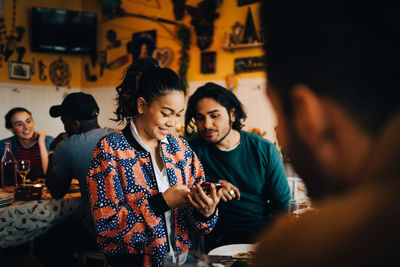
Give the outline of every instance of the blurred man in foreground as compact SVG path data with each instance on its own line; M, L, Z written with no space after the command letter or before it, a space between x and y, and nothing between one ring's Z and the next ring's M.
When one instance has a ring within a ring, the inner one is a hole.
M317 210L306 214L294 221L282 217L263 237L255 259L255 266L340 266L383 266L385 262L393 266L399 266L398 248L400 243L400 206L397 201L400 191L400 112L399 37L400 28L399 5L396 1L307 0L303 1L279 0L265 0L260 15L265 34L265 47L268 78L268 94L278 114L279 125L277 131L279 142L288 154L300 175L305 181L311 197L315 200Z

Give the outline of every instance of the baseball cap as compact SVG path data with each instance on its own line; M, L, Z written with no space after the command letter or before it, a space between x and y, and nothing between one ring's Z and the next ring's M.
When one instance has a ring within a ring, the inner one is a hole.
M82 120L87 120L95 118L99 113L99 108L93 96L92 95L79 92L80 93L72 93L68 95L63 101L61 105L56 105L51 107L49 112L52 117L56 117L65 116L69 117L73 119Z

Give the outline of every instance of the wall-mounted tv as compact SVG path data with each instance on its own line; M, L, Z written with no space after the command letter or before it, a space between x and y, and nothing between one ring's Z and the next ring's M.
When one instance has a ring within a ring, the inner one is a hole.
M95 13L45 8L34 7L32 10L32 29L31 48L33 52L51 52L66 53L89 54L96 51L97 31L97 14Z

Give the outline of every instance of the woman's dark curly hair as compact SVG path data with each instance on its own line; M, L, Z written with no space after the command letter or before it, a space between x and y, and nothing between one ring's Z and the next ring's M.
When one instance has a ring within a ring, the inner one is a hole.
M5 125L6 129L11 129L13 128L11 120L14 115L19 112L25 112L32 116L31 112L26 109L22 107L17 107L10 110L9 110L5 116Z
M149 58L145 58L134 61L126 70L123 81L116 89L117 93L117 108L114 113L117 115L117 119L113 119L120 123L124 123L137 115L137 98L142 97L149 103L153 100L161 96L165 95L165 91L170 91L174 90L181 91L185 94L186 90L181 80L174 71L168 68L160 68L156 60Z
M244 126L243 122L246 120L247 116L244 108L241 103L233 93L225 88L221 86L214 83L209 82L203 86L198 88L193 95L189 98L188 103L187 110L185 114L185 133L188 134L188 128L190 127L190 123L196 114L196 108L197 104L201 99L206 98L210 98L216 101L221 105L225 107L229 115L233 107L235 110L234 114L235 116L235 120L233 123L232 128L236 130L240 130Z

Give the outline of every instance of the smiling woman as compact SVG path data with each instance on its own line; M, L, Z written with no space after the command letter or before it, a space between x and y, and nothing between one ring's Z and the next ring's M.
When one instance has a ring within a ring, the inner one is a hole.
M179 121L185 109L185 88L181 80L170 68L160 68L154 59L146 58L135 61L127 70L122 84L117 87L118 97L117 117L116 121L128 123L124 130L113 133L101 139L94 152L87 179L90 193L91 207L98 236L98 245L106 255L108 263L112 266L162 266L165 261L182 264L186 262L190 245L189 230L193 230L207 234L215 225L217 218L216 206L221 198L213 185L210 190L210 194L206 195L200 185L205 179L203 170L196 155L184 139L170 134Z
M4 154L5 141L11 140L12 153L17 160L30 160L31 164L31 170L28 175L27 179L43 178L47 170L48 162L48 152L50 144L53 139L52 137L48 136L43 131L35 131L34 127L34 123L31 112L26 109L21 107L17 107L10 110L5 116L5 126L15 135L0 141L0 155Z

